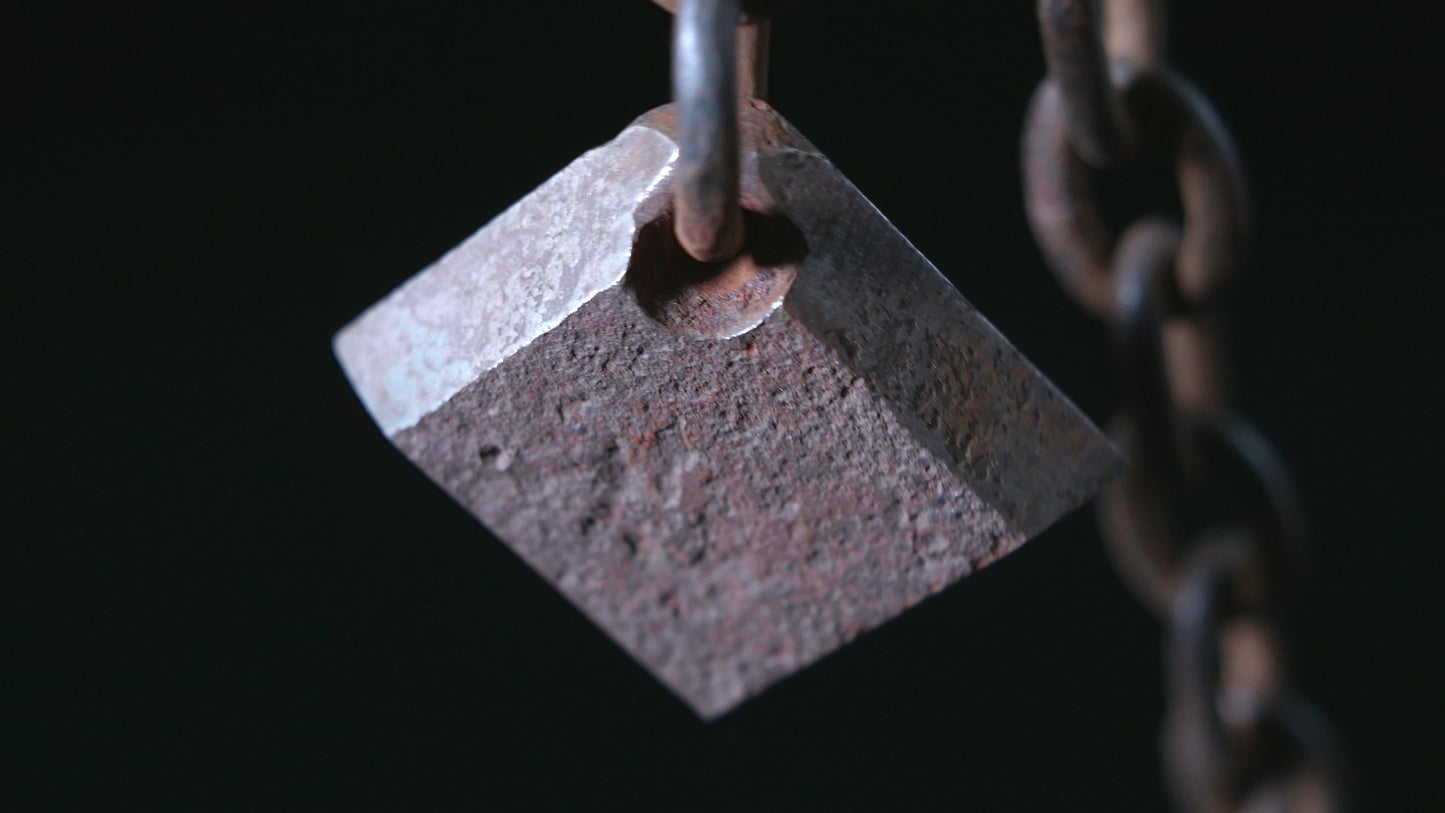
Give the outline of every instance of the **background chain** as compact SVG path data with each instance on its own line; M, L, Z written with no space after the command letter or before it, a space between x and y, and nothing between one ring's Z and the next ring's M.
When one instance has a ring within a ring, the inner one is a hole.
M1102 530L1122 577L1167 624L1166 671L1168 706L1162 741L1167 778L1177 807L1189 811L1339 811L1347 808L1342 751L1328 726L1292 689L1285 655L1289 610L1302 582L1304 550L1301 522L1289 478L1265 440L1230 409L1222 329L1224 300L1247 263L1250 228L1249 194L1232 139L1207 99L1165 64L1163 8L1150 0L1038 0L1038 12L1049 71L1031 101L1022 145L1028 220L1046 260L1068 293L1109 324L1123 404L1113 432L1131 467L1100 499ZM1156 215L1140 218L1116 236L1106 226L1092 187L1099 172L1131 166L1150 148L1165 148L1173 159L1184 218L1178 225Z

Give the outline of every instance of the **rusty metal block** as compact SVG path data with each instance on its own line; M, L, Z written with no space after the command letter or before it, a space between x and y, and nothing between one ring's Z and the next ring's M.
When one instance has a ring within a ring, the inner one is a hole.
M790 232L797 252L756 281L712 290L704 284L662 303L644 271L656 265L647 227L666 217L676 144L670 106L646 114L608 144L586 154L356 319L336 336L335 351L361 400L394 445L705 718L714 716L1014 548L1095 493L1122 465L1112 447L824 157L764 103L750 101L743 115L744 206ZM668 308L724 308L739 305L734 323L700 330Z

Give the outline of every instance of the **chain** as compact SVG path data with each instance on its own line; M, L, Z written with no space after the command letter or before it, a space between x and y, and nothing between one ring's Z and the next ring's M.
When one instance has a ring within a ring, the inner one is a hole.
M1289 480L1264 439L1230 410L1222 330L1224 298L1246 265L1250 232L1248 192L1232 140L1206 98L1164 64L1164 17L1158 3L1142 0L1078 0L1037 0L1048 74L1033 97L1022 142L1027 217L1046 260L1067 292L1110 326L1123 407L1113 433L1132 466L1101 498L1102 531L1122 576L1167 625L1166 670L1168 707L1162 745L1168 783L1176 805L1186 811L1280 810L1337 811L1347 807L1340 749L1324 721L1294 692L1289 680L1284 651L1288 609L1301 584L1304 551L1300 519ZM1115 239L1104 223L1092 186L1100 172L1135 165L1150 148L1167 150L1173 160L1183 213L1182 227L1154 215L1135 221Z
M695 260L706 263L727 262L738 255L746 242L745 223L739 199L740 167L737 104L739 98L766 98L771 16L793 4L794 0L656 0L657 4L674 13L673 58L674 95L679 105L679 151L674 194L674 232L681 247Z

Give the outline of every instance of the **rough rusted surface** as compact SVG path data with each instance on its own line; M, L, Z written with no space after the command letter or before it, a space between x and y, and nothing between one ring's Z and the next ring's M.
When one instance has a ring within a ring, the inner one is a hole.
M1025 535L1034 535L1093 494L1119 462L1113 450L1067 400L995 330L923 256L825 158L784 151L760 161L760 174L775 196L779 208L806 237L810 251L784 304L824 341L839 349L846 363L894 405L915 435Z
M682 336L648 319L627 288L612 288L395 439L397 446L620 643L706 717L717 713L1020 544L1024 539L920 443L878 395L796 319L781 311L744 337L710 342Z
M1094 493L1120 464L1110 445L837 171L768 106L755 100L740 106L744 206L790 228L786 261L796 274L777 309L736 338L699 338L666 317L703 303L715 317L733 300L744 310L758 304L742 271L678 285L663 308L642 269L658 267L646 236L667 213L673 161L658 144L675 142L675 115L669 107L646 114L611 144L587 155L338 334L337 353L363 400L419 420L382 422L396 446L703 716L713 716L1010 550ZM496 319L515 325L505 345L474 347L453 320L474 324ZM518 318L530 284L546 303L577 302L559 322ZM462 386L413 394L407 381L433 381L435 369L477 370ZM558 233L557 223L590 223L596 234ZM458 315L454 297L474 303L474 313ZM612 247L641 238L626 258ZM492 230L511 235L500 247Z

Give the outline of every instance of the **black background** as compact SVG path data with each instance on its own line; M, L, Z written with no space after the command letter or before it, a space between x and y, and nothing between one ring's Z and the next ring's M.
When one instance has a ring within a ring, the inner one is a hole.
M501 808L1151 810L1164 807L1156 749L1162 703L1158 626L1113 576L1088 511L1077 512L1021 551L712 724L703 724L388 446L351 393L329 351L333 331L568 162L667 97L668 16L642 0L472 2L12 8L5 30L8 230L7 448L13 453L6 595L21 607L6 626L10 790L42 810L79 798L107 808L360 806ZM1299 684L1345 734L1372 809L1439 810L1442 653L1438 575L1440 306L1427 287L1441 272L1437 41L1407 3L1183 3L1174 16L1173 60L1213 98L1239 140L1255 189L1261 240L1235 315L1241 410L1271 437L1296 474L1311 517L1316 556L1294 652ZM1072 306L1044 270L1021 216L1017 137L1025 103L1043 69L1030 2L813 1L776 23L772 100L1044 371L1100 422L1113 407L1102 329Z

